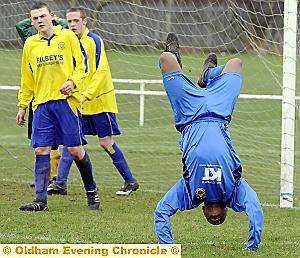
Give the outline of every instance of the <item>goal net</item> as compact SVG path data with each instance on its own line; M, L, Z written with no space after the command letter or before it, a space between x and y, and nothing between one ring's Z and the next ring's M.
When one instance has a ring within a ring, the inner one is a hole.
M184 72L196 83L204 58L209 51L217 52L220 64L238 56L243 62L243 83L242 94L236 107L231 125L231 135L236 149L243 162L243 175L258 193L263 203L279 204L281 177L282 97L283 88L284 0L208 0L204 1L192 0L135 0L121 1L97 0L45 1L59 17L65 18L65 11L72 6L84 6L89 18L88 28L103 38L115 83L119 111L118 121L123 134L115 139L124 152L132 171L141 184L141 190L165 192L181 177L181 156L177 142L180 135L174 130L172 113L167 99L163 92L158 61L168 32L174 32L178 35L181 47ZM0 4L0 49L1 53L0 98L1 139L0 144L0 180L25 183L31 183L34 157L26 136L26 128L18 128L15 124L17 97L17 90L10 86L19 86L22 45L15 28L17 22L29 16L29 10L33 1L2 0ZM89 143L87 148L91 156L97 180L103 187L121 187L122 181L107 155L101 150L96 137L88 137ZM300 172L299 145L300 141L299 134L295 134L294 165L294 180L286 179L287 183L294 186L294 206L300 206ZM299 131L299 98L292 108L296 110L295 132ZM74 167L70 176L70 184L82 184ZM297 79L296 96L299 96L300 87Z

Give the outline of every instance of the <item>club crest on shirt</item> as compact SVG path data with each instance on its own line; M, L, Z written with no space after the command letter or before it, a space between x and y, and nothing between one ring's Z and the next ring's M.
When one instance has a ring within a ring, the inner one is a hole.
M58 45L58 49L63 50L65 49L65 43L63 42L59 42Z
M199 188L197 189L195 194L197 199L204 199L206 196L205 189L201 188Z

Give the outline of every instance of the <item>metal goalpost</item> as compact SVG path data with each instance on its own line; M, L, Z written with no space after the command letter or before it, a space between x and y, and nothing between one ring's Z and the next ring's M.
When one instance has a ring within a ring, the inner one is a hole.
M281 167L280 190L280 207L293 207L294 194L293 190L294 186L293 177L294 179L294 159L295 151L294 147L295 143L295 123L296 79L297 46L297 0L285 0L284 5L284 31L283 54L283 60L282 105L282 119L281 142Z

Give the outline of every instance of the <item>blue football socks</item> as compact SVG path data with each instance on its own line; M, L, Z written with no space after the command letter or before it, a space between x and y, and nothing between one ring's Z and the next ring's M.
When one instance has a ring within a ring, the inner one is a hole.
M47 155L36 155L35 166L35 187L36 201L41 202L47 202L47 189L49 181L51 167L50 166L50 154L45 154Z
M64 146L63 149L61 158L58 166L58 170L56 182L57 185L62 188L65 189L67 188L67 181L70 170L71 167L73 162L73 158L69 152L67 147Z
M92 166L89 156L87 152L85 152L83 159L79 160L75 160L75 162L80 172L82 180L83 180L85 190L88 192L91 192L97 190L97 187L93 177L93 173Z
M111 158L113 162L114 166L115 166L119 173L123 178L125 182L130 183L132 183L136 181L136 180L133 176L130 170L124 155L121 149L114 143L109 149L105 149L105 150Z

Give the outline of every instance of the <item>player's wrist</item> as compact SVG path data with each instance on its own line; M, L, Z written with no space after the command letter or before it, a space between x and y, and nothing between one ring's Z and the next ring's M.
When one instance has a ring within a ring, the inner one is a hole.
M82 93L81 96L83 97L87 100L91 100L91 98L88 94L84 93Z
M19 108L18 111L20 111L25 110L26 112L27 107L22 105L19 105L18 108Z

